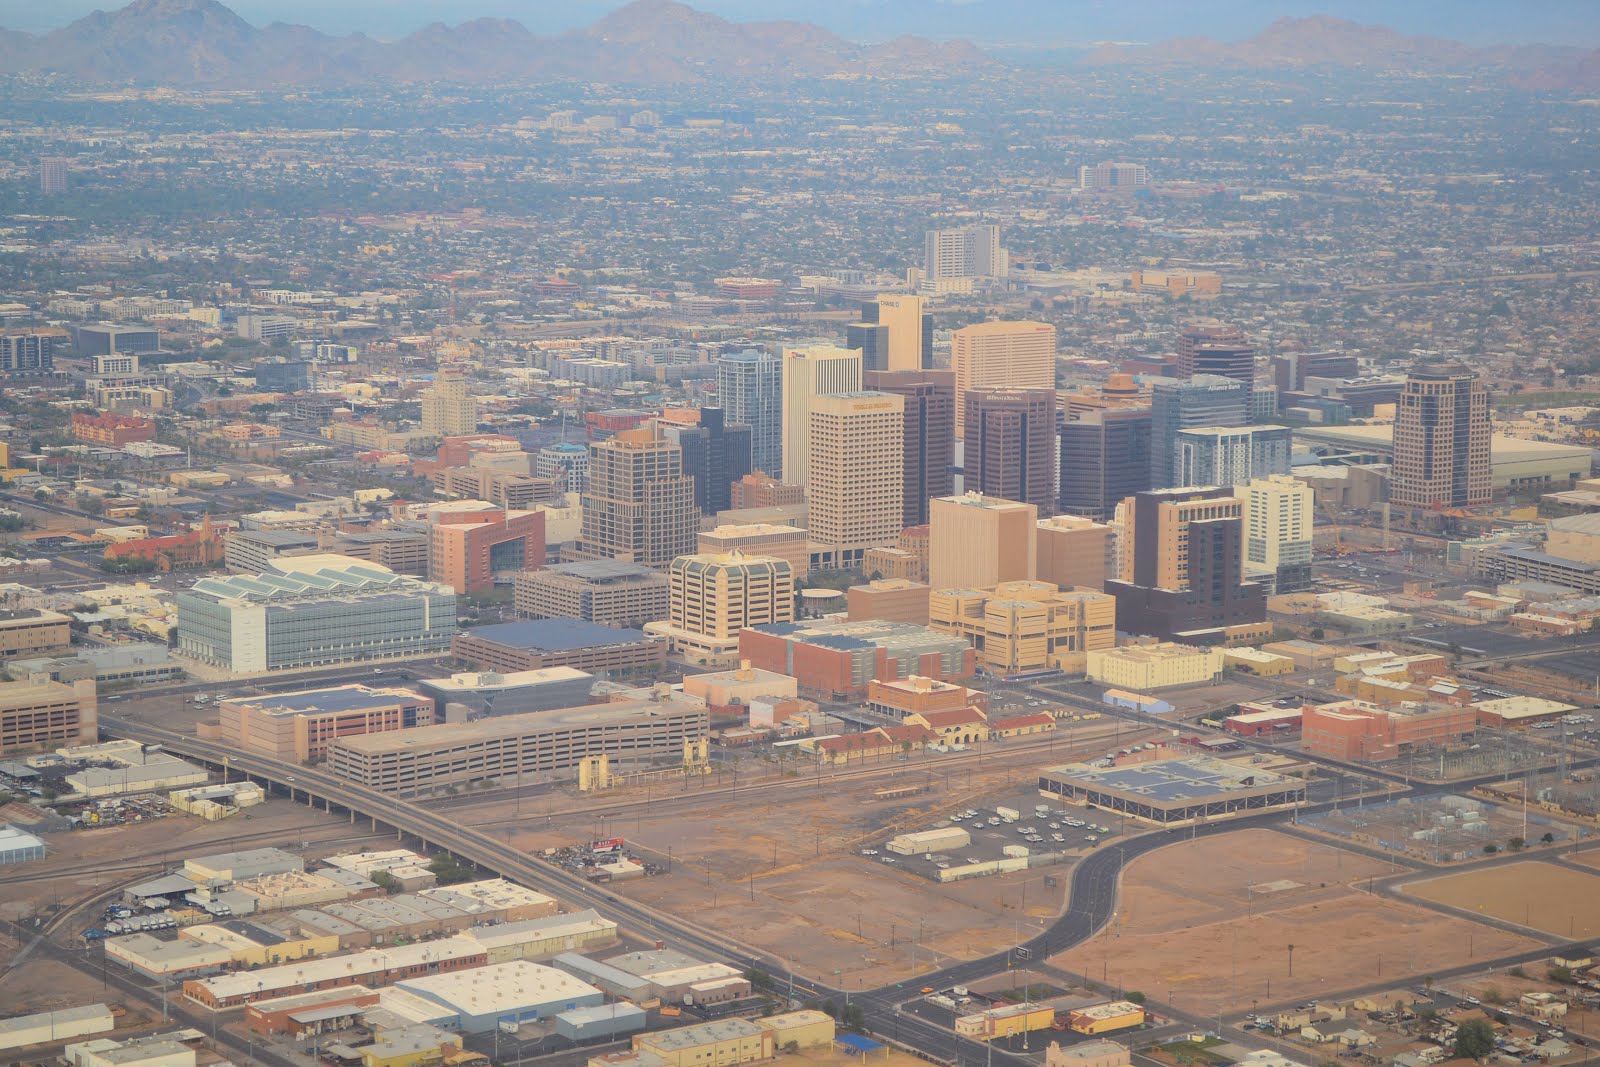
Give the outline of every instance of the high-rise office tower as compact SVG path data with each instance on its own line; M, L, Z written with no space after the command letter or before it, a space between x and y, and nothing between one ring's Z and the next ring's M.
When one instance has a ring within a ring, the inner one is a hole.
M784 349L782 367L782 472L784 481L805 486L809 477L809 455L811 432L811 414L816 397L861 391L862 384L862 360L859 351L826 345Z
M1038 512L1034 505L967 491L961 495L935 499L930 506L929 537L929 585L936 590L955 588L984 589L1006 581L1032 581L1036 565Z
M812 545L812 567L843 569L859 566L868 548L895 544L903 525L904 398L891 393L859 391L816 396L810 409L809 473L807 484L808 537Z
M1408 375L1398 403L1395 420L1391 502L1410 507L1466 507L1488 503L1492 497L1491 460L1490 456L1492 429L1488 389L1473 372L1457 363L1419 368Z
M41 194L48 197L63 195L69 190L69 161L61 157L45 157L40 160L39 169L39 186Z
M965 441L965 395L970 390L976 388L1054 389L1056 381L1056 331L1054 326L1034 321L997 321L976 324L956 330L952 335L951 368L955 375L957 438Z
M1186 379L1205 374L1227 377L1244 383L1247 404L1255 377L1255 348L1237 326L1212 320L1190 323L1179 337L1177 351L1177 376Z
M444 437L471 434L476 430L477 418L476 403L469 391L465 373L457 368L440 367L433 383L423 393L421 399L421 422L423 431L431 436Z
M682 421L664 416L660 421L663 433L683 450L683 471L695 479L695 503L704 515L731 509L731 484L751 472L751 432L748 426L727 423L724 408L705 407L685 414L689 417Z
M954 431L954 375L948 371L922 371L864 372L864 384L867 389L895 394L904 398L903 524L908 527L928 523L928 501L934 497L947 496L953 491Z
M665 567L674 557L695 552L700 513L695 503L693 478L683 472L682 450L653 422L646 427L623 431L608 439L591 444L587 491L582 495L582 523L577 556L592 559L615 559L655 567Z
M1263 635L1266 631L1264 592L1259 584L1244 580L1242 502L1227 488L1153 490L1137 494L1119 507L1121 578L1106 582L1106 590L1117 597L1118 626L1131 633L1152 634L1163 639L1202 643L1228 638Z
M1151 409L1147 406L1113 408L1091 411L1060 426L1060 485L1059 510L1068 514L1083 516L1103 523L1111 519L1122 499L1151 488Z
M1234 489L1241 500L1245 537L1245 568L1247 577L1260 583L1273 594L1290 593L1308 589L1312 586L1314 490L1305 482L1287 474L1255 479Z
M1057 500L1057 431L1056 394L1054 389L977 388L966 393L964 468L964 487L984 495L1034 504L1042 518L1055 514Z
M1281 426L1211 427L1184 428L1178 432L1174 465L1174 479L1179 486L1233 486L1258 478L1289 473L1292 447L1290 428Z
M1173 487L1178 484L1175 466L1178 436L1180 430L1197 427L1231 427L1248 425L1248 400L1244 384L1232 378L1203 374L1187 380L1159 379L1153 382L1151 401L1150 486L1157 489Z
M937 289L940 282L958 279L1002 279L1008 274L1008 256L1000 241L1000 227L993 224L976 224L957 228L928 230L925 235L924 278Z
M782 363L778 357L761 348L721 354L716 360L718 400L729 422L749 426L751 436L751 468L777 478L782 476L783 413L782 404Z
M914 371L932 367L933 339L932 316L924 310L924 300L921 296L880 294L877 300L862 305L862 322L847 325L847 347L862 350L864 371Z

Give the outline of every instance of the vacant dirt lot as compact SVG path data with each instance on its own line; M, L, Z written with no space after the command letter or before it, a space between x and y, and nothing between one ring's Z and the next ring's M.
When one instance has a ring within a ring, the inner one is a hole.
M1058 743L1053 756L1042 751L1025 760L986 758L981 770L973 760L948 775L932 775L933 792L897 801L877 801L872 793L894 783L792 779L784 786L765 784L728 796L662 802L659 792L648 811L638 802L604 817L591 813L564 815L544 799L524 804L522 822L504 827L512 843L530 851L615 835L672 867L671 874L618 884L614 889L787 959L802 973L831 979L836 970L847 985L867 987L912 976L913 954L921 971L934 962L985 954L1012 943L1020 923L1038 924L1060 912L1069 866L943 886L858 853L897 831L926 828L965 806L982 806L985 797L1012 796L1031 779L1030 766L1066 762L1072 750ZM501 809L475 808L478 825L498 826ZM912 770L900 777L915 784L929 780ZM1046 888L1046 874L1058 885Z
M1054 959L1064 968L1204 1014L1318 996L1468 963L1472 956L1489 957L1534 947L1534 941L1365 892L1363 882L1388 870L1388 865L1328 846L1268 830L1251 830L1212 839L1181 843L1140 858L1124 874L1118 920L1090 942Z
M1526 861L1502 864L1479 871L1410 883L1403 887L1404 893L1572 939L1587 938L1600 933L1600 877L1544 862Z

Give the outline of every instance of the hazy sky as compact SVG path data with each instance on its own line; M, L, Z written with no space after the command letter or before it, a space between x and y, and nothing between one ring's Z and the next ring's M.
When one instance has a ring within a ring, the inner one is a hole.
M1230 40L1248 35L1278 16L1323 13L1389 25L1406 32L1450 36L1476 44L1550 42L1600 47L1600 0L1224 0L691 0L691 5L736 19L793 18L820 23L849 38L876 39L907 31L937 37L960 36L993 43L1033 42L1068 43L1109 39L1144 40L1199 33ZM303 23L332 34L360 30L382 37L400 36L434 20L455 23L481 16L511 17L538 32L555 32L582 25L623 4L619 0L345 0L233 0L229 5L254 24L278 21ZM0 26L37 32L54 28L93 10L122 6L118 0L0 0Z

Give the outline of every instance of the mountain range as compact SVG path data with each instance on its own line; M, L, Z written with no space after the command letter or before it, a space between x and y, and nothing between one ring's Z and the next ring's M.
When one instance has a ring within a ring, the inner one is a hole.
M478 19L451 26L438 22L390 42L358 33L335 37L298 24L252 25L218 0L136 0L119 10L90 14L42 36L0 29L0 73L52 73L90 84L140 84L195 88L300 88L412 83L519 84L566 80L640 84L681 84L731 78L775 80L833 75L917 75L978 72L999 67L997 61L969 42L903 36L878 44L855 44L822 27L798 21L734 22L672 0L636 0L583 28L552 36L537 35L513 19ZM1408 36L1384 27L1321 16L1279 19L1254 36L1232 42L1186 36L1146 46L1105 45L1080 57L1083 65L1255 69L1337 67L1426 72L1469 70L1498 72L1515 85L1544 90L1600 88L1600 51L1539 45L1474 48L1445 38Z

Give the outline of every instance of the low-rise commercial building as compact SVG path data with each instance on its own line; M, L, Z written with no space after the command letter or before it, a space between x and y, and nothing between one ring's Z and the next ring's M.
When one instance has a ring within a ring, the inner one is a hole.
M523 573L514 579L514 608L519 616L537 619L578 619L605 627L635 627L667 617L669 583L667 577L655 569L611 559L558 564Z
M417 683L419 689L436 703L440 721L454 722L495 715L507 715L576 707L588 703L595 680L591 674L568 667L548 667L542 669L505 674L494 672L473 672L453 674L447 678L423 679Z
M299 1040L350 1026L368 1009L378 1006L381 997L377 991L359 984L310 993L296 994L252 1003L246 1007L245 1022L251 1032L264 1037L286 1036Z
M98 737L96 685L94 681L86 680L67 685L50 682L17 682L0 684L0 755L95 743Z
M67 1045L63 1051L63 1059L73 1067L194 1067L196 1060L195 1049L171 1037L160 1035L148 1035L121 1041L106 1038L99 1038Z
M1090 651L1113 649L1116 637L1116 598L1093 590L1062 591L1048 582L1013 581L985 589L949 589L934 591L929 602L929 627L961 636L975 647L978 665L991 674L1010 676L1045 671L1082 672Z
M1112 1032L1142 1025L1146 1015L1140 1005L1127 1001L1117 1001L1111 1003L1084 1008L1070 1012L1068 1018L1069 1029L1079 1033L1096 1034Z
M62 613L39 609L18 609L0 612L0 658L60 652L66 650L71 644L70 618Z
M796 677L802 692L849 700L864 695L871 681L904 678L916 675L944 680L971 678L976 666L975 654L969 643L958 636L910 624L875 620L853 621L820 620L812 622L779 624L745 629L740 638L740 657L759 668Z
M662 700L638 700L424 727L401 734L376 734L343 739L330 746L327 768L337 776L384 792L411 793L482 781L515 782L522 776L573 770L587 758L605 756L616 762L679 754L686 744L694 744L709 736L709 716L702 701L681 698Z
M1302 747L1305 752L1346 760L1388 760L1422 747L1437 746L1469 738L1477 728L1477 711L1473 708L1447 705L1410 703L1384 707L1357 700L1305 706L1301 720Z
M1042 771L1038 783L1041 793L1076 803L1083 803L1163 825L1268 810L1305 800L1305 783L1250 765L1238 765L1207 757L1186 759L1171 759L1105 768L1079 764Z
M1480 701L1471 706L1476 710L1478 723L1491 728L1527 727L1540 722L1553 722L1577 710L1575 706L1548 699L1529 696L1517 696Z
M508 674L563 665L592 673L656 672L666 664L667 642L634 629L609 628L575 619L547 619L481 626L457 635L450 647L455 657L483 669Z
M109 1007L101 1003L91 1004L14 1017L0 1020L0 1051L101 1033L115 1029L116 1022Z
M975 1014L957 1017L954 1022L954 1029L958 1035L980 1041L1010 1038L1015 1035L1048 1028L1055 1022L1056 1014L1053 1007L1029 1003L1001 1005Z
M603 1004L603 992L561 970L520 960L453 972L409 979L396 983L398 988L439 1005L445 1014L434 1023L467 1033L487 1033L501 1025L535 1021L566 1011Z
M711 710L736 705L748 705L758 699L783 700L796 698L799 684L793 677L752 667L746 664L731 670L701 674L684 675L683 690L688 695L702 699Z
M399 688L373 689L358 683L331 688L292 693L225 699L220 705L219 736L244 751L296 762L316 762L326 758L328 746L338 738L425 726L435 723L435 700L430 696Z
M355 985L384 986L410 978L485 966L488 957L482 946L470 938L460 936L436 940L388 945L382 949L298 961L277 966L186 980L183 987L185 997L204 1007L220 1010L296 993Z
M718 1067L731 1067L771 1059L776 1055L777 1045L775 1032L749 1020L732 1018L665 1031L635 1035L631 1041L635 1052L649 1053L659 1058L662 1067L704 1067L707 1063Z
M1086 661L1086 671L1090 680L1113 687L1143 691L1212 681L1220 675L1224 664L1222 649L1197 647L1168 642L1143 645L1133 645L1089 652Z

